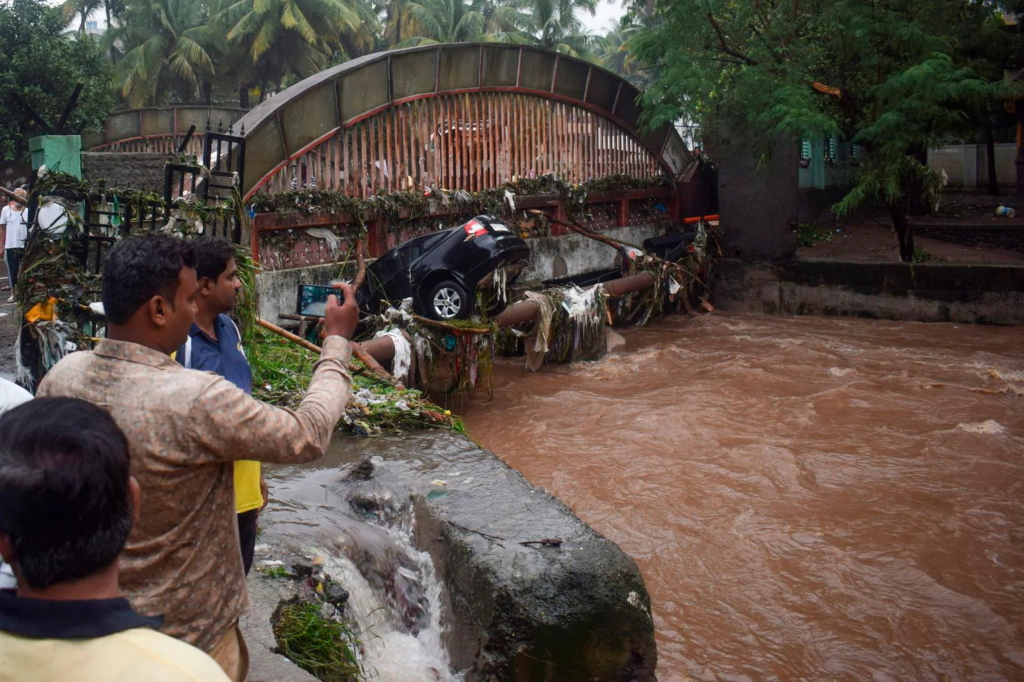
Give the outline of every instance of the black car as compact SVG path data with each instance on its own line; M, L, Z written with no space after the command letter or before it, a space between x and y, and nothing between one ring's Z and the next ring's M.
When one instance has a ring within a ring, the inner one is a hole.
M505 277L506 286L511 285L527 262L530 250L526 243L501 221L490 216L480 215L461 226L414 238L396 247L369 266L365 282L355 294L361 311L367 314L377 314L389 305L398 306L403 299L411 297L415 311L424 316L442 320L466 318L473 311L477 288L493 283L495 271L501 270ZM504 308L505 302L489 300L486 304L490 314L496 314Z

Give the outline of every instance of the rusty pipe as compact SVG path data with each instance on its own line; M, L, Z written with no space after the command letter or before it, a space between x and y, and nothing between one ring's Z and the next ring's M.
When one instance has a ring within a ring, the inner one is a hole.
M495 318L495 323L500 327L506 327L524 323L534 319L540 315L540 305L533 300L522 300L510 306ZM604 290L610 296L621 296L628 293L645 289L654 285L655 281L653 274L645 272L603 283ZM360 344L363 350L380 362L385 362L393 358L395 350L392 339L386 336L369 340Z
M522 300L510 306L494 320L499 327L511 326L527 322L537 317L540 312L540 306L533 300ZM601 285L609 296L620 296L633 291L637 291L651 287L654 283L654 277L649 273L638 274L606 282Z

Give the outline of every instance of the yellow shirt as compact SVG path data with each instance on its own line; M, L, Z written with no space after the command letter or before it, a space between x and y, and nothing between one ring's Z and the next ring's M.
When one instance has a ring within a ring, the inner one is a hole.
M0 631L0 682L228 682L228 677L214 660L198 649L146 627L138 627L102 637L87 639L30 638Z
M234 480L236 512L240 514L261 507L263 503L262 493L260 487L261 464L259 461L239 460L234 463Z

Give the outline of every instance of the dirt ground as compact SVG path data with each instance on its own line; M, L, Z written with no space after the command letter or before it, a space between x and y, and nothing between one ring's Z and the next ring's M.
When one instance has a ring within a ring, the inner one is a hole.
M899 261L898 245L887 214L877 210L871 210L840 220L825 212L818 217L814 224L828 229L832 241L819 241L812 246L798 248L798 257L813 258L834 258L844 260ZM1018 225L1024 227L1024 202L1017 196L1005 195L996 197L979 193L945 193L936 214L912 220L922 223L958 223L995 226ZM1024 263L1024 253L993 247L968 247L930 238L915 236L915 245L925 250L938 262L1018 264ZM1000 205L1014 206L1020 213L1012 219L995 216L995 208Z

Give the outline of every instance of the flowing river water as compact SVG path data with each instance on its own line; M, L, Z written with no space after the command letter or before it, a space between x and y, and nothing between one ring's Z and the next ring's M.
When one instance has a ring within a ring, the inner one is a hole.
M474 398L462 410L471 437L555 495L637 560L652 598L659 651L659 680L1024 680L1024 333L1021 329L827 318L712 315L695 319L676 318L626 334L626 344L600 362L526 372L520 360L497 363L493 401Z

